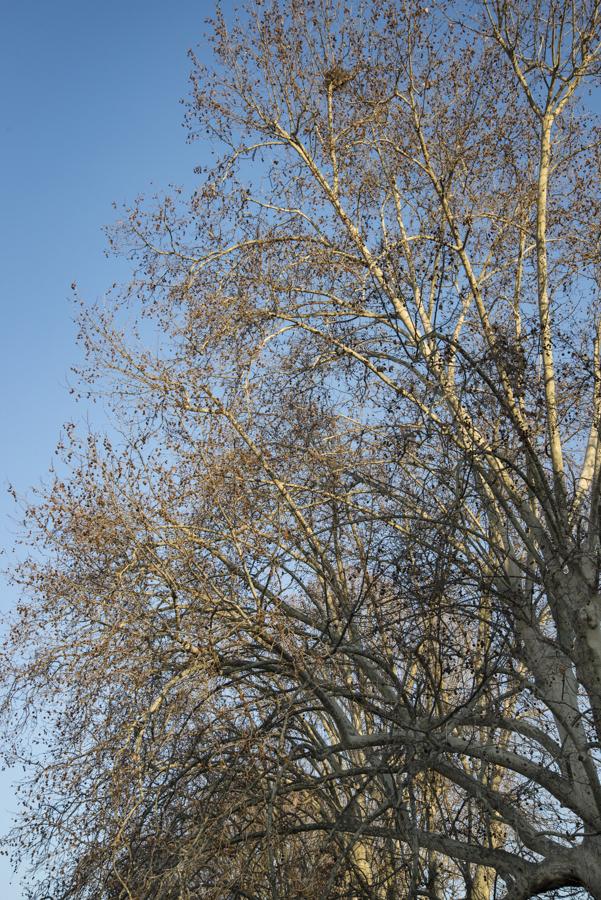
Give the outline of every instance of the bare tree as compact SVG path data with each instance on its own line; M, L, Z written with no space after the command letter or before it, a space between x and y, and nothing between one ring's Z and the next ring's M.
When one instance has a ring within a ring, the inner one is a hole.
M26 737L13 749L34 767L19 847L43 864L53 898L526 898L573 888L601 898L600 372L598 131L587 93L599 81L601 5L598 0L487 0L426 7L414 2L252 4L232 27L217 12L213 25L215 60L207 69L195 58L188 116L191 137L210 136L222 154L188 203L180 194L137 206L121 222L112 240L135 260L135 274L121 296L81 315L90 387L105 394L119 426L119 440L67 432L69 471L28 509L32 558L17 574L25 595L5 650L5 707L10 730L18 720ZM44 734L39 755L22 749L28 734Z

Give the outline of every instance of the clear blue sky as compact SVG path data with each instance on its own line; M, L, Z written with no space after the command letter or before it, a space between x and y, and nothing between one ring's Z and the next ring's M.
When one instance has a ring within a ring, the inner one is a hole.
M63 420L83 420L86 410L72 403L66 386L70 367L77 359L69 298L71 282L76 281L83 296L94 300L127 271L114 260L104 258L105 242L101 227L113 221L112 201L131 201L136 195L171 183L194 184L193 166L203 162L203 145L186 145L180 99L186 95L189 67L186 50L202 42L205 17L213 12L214 3L189 0L104 0L100 3L69 0L4 0L0 5L2 24L0 36L0 302L2 311L0 338L0 391L3 426L0 447L0 544L9 548L14 530L7 517L13 511L5 490L8 480L22 492L46 475ZM6 829L15 806L9 779L0 779L0 832ZM18 900L22 896L16 884L10 884L9 866L0 859L0 898ZM5 611L15 598L10 589L2 585L0 608Z

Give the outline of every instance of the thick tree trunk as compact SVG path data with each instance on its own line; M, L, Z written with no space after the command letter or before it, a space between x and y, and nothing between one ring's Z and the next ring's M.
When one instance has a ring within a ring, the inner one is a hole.
M532 869L529 874L517 879L515 884L508 892L504 900L529 900L542 894L565 887L580 887L585 889L594 900L601 900L601 842L598 837L587 839L580 848L554 858L548 858Z
M601 839L598 837L587 839L585 847L582 850L582 859L580 867L583 885L589 892L595 900L601 900Z
M492 900L496 874L494 870L486 867L479 866L476 870L472 884L470 896L470 900Z

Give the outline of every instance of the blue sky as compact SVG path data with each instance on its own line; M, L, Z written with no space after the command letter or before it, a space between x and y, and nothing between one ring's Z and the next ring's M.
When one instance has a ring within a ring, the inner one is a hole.
M83 298L97 299L113 281L126 276L127 269L114 259L105 259L103 227L115 218L111 203L132 200L138 194L173 183L192 185L194 166L203 163L203 145L186 145L181 99L187 94L188 63L186 50L203 42L204 20L213 11L214 3L182 0L168 4L157 0L109 0L98 3L71 0L6 2L0 3L3 24L0 30L0 204L0 303L2 313L0 339L0 399L4 426L0 446L0 544L8 551L15 530L8 517L14 511L5 490L9 480L22 493L46 476L63 420L83 421L86 409L73 403L68 392L69 369L77 360L69 285L76 280ZM16 805L7 775L0 776L0 832L6 829ZM0 857L0 898L18 900L22 895L10 878L9 866ZM9 587L2 585L0 606L4 612L15 598Z

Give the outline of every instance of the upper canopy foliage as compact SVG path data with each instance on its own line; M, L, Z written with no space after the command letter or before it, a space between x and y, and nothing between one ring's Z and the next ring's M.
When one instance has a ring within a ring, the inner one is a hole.
M600 217L598 132L586 95L599 76L601 5L597 0L484 0L480 3L256 2L231 26L218 11L212 24L215 58L207 69L194 57L188 121L192 137L214 141L221 154L188 202L177 193L131 209L111 238L135 263L133 278L119 297L82 314L82 333L91 365L83 380L107 395L121 434L118 442L68 431L64 452L70 467L28 511L32 559L18 574L24 597L4 652L5 707L9 729L18 715L44 737L44 754L35 758L24 824L13 842L45 866L47 881L31 895L59 898L523 898L576 887L601 897L601 700L599 271Z

